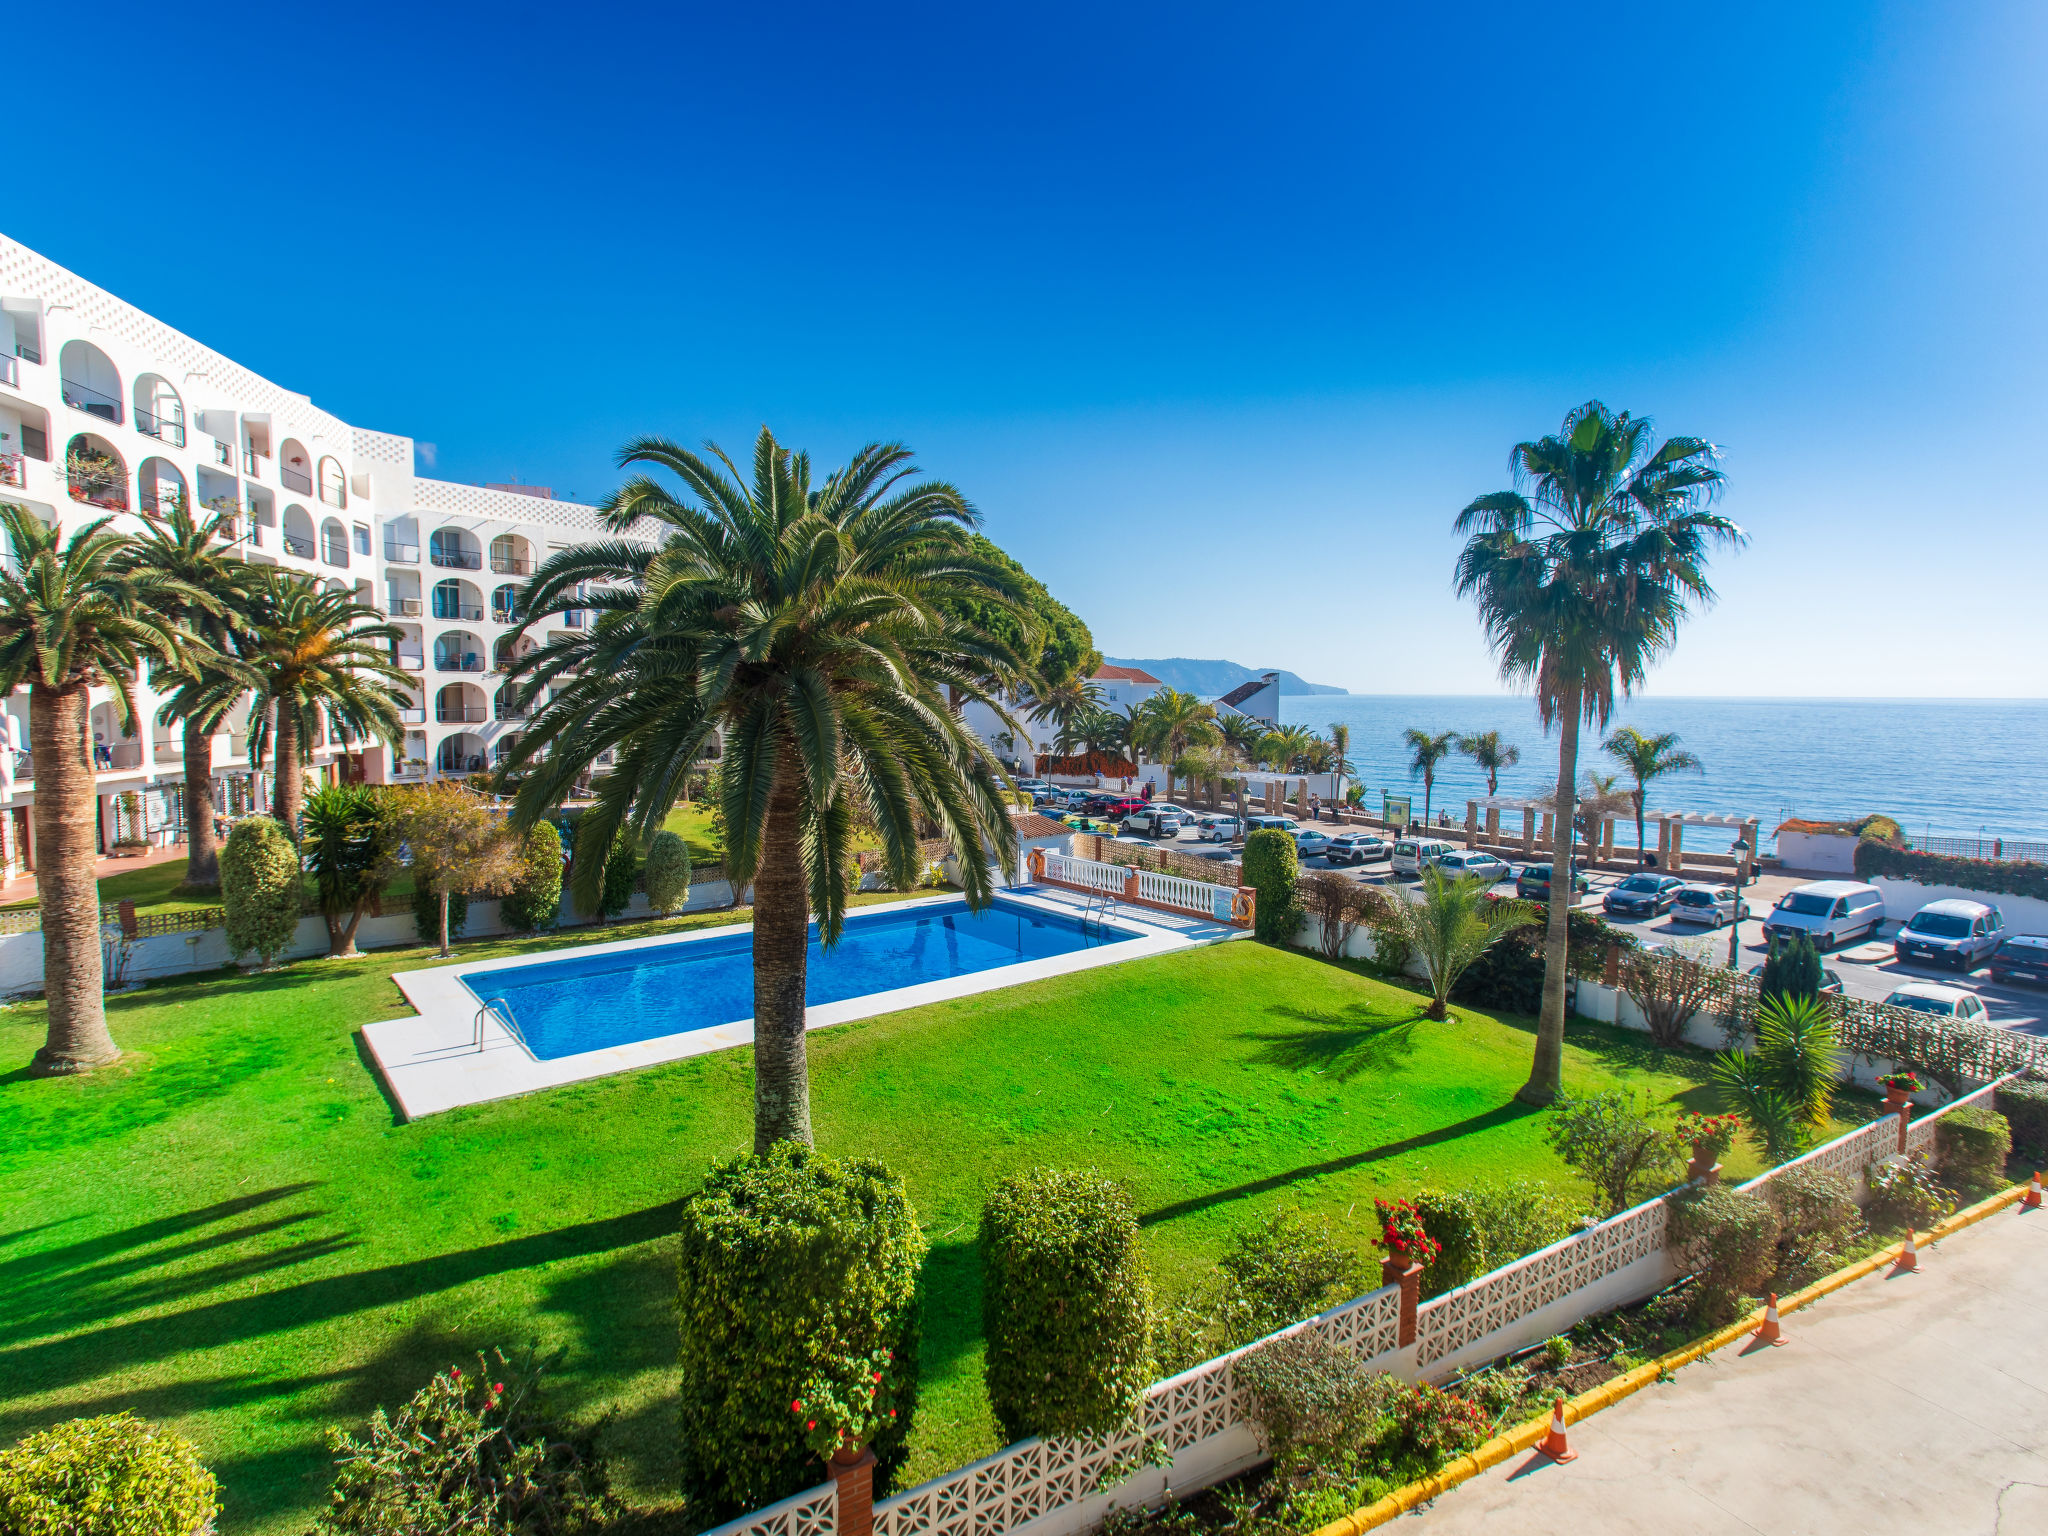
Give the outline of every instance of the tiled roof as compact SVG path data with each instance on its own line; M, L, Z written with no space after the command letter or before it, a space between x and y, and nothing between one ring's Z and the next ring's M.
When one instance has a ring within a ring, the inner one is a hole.
M1018 838L1038 838L1070 835L1074 829L1064 824L1034 813L1013 814L1013 827Z
M1226 706L1235 708L1270 685L1266 679L1254 679L1241 684L1223 696L1218 702Z
M1093 675L1093 681L1123 681L1141 684L1159 685L1161 680L1137 668L1102 664Z

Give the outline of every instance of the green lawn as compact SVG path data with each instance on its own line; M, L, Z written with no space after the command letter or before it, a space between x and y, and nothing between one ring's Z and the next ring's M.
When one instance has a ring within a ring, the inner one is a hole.
M562 1397L579 1414L615 1413L607 1437L632 1497L659 1501L673 1486L671 1239L677 1201L715 1160L749 1145L750 1054L739 1050L399 1126L358 1050L356 1026L406 1011L390 973L430 961L418 948L250 978L226 975L154 986L109 1004L125 1064L83 1080L29 1081L20 1072L42 1035L40 1004L0 1012L0 1445L52 1418L124 1407L171 1422L198 1441L226 1484L228 1531L297 1532L325 1491L322 1428L408 1394L430 1373L493 1341L566 1349ZM817 1134L830 1151L878 1156L903 1173L931 1242L925 1384L913 1478L995 1448L980 1384L975 1216L993 1180L1031 1162L1093 1163L1129 1182L1164 1296L1195 1280L1238 1226L1287 1201L1327 1215L1363 1251L1374 1194L1529 1176L1570 1179L1541 1142L1542 1116L1510 1101L1530 1057L1527 1031L1478 1016L1442 1025L1420 1021L1414 996L1302 953L1238 943L1102 969L831 1029L810 1040ZM1618 1081L1704 1108L1702 1059L1656 1052L1629 1033L1577 1025L1567 1057L1568 1084L1586 1090ZM465 957L532 949L531 942L467 945Z
M713 825L709 807L705 802L695 801L674 808L664 820L663 829L678 833L688 845L693 863L717 862L723 859L722 841Z

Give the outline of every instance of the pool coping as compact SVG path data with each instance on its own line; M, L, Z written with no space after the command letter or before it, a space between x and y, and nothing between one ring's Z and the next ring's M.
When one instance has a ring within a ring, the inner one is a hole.
M751 921L613 942L565 947L531 955L466 961L394 974L393 979L418 1015L363 1025L362 1040L404 1120L590 1080L752 1043L752 1018L545 1060L533 1056L493 1018L485 1020L481 1049L476 1041L477 998L463 982L466 975L752 933ZM1161 926L1120 907L1113 924L1136 931L1140 937L1112 947L1087 949L819 1005L807 1011L807 1031L1057 976L1227 940L1241 935L1218 925L1201 925L1195 935ZM999 899L1073 918L1073 907L1020 888L1000 891ZM868 910L894 912L959 901L960 892L952 891Z

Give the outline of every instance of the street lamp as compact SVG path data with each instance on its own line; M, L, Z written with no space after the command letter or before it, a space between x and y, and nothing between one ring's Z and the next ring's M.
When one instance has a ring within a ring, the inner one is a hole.
M1729 850L1735 859L1735 907L1731 925L1728 962L1730 969L1739 969L1739 936L1743 910L1742 894L1748 858L1752 850L1747 840L1739 836Z

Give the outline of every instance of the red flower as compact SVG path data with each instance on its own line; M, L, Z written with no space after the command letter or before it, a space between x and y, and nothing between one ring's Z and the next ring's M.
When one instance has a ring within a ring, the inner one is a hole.
M503 1383L495 1383L492 1388L493 1394L502 1394L505 1389Z
M791 1407L793 1412L801 1413L803 1408L801 1400L793 1400Z
M809 1431L815 1430L816 1426L816 1420L811 1420L806 1422L806 1430Z
M460 1380L462 1376L461 1368L451 1368L451 1375L453 1379Z
M883 1373L879 1371L873 1372L873 1380L878 1383L882 1381L883 1377Z

